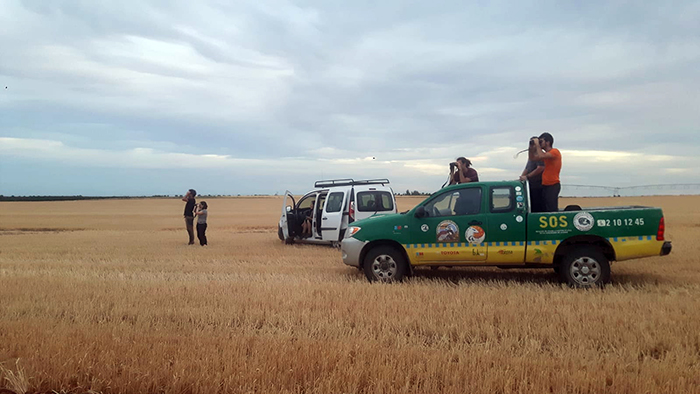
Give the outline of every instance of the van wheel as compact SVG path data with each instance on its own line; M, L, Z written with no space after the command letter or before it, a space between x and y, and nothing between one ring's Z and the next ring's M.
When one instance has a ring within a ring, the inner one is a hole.
M602 287L610 281L611 274L609 261L598 248L589 246L581 246L573 249L565 255L559 267L559 272L560 278L570 286L581 288Z
M408 270L407 264L403 255L396 248L389 246L379 246L370 250L366 256L363 263L363 269L367 278L371 283L376 281L388 283L398 282L402 281Z
M278 236L280 240L284 241L284 236L282 228L278 225Z

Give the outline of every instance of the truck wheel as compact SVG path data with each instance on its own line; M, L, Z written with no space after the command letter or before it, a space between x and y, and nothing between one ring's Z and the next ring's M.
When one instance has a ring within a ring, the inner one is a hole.
M598 248L589 246L582 246L571 250L564 257L559 268L559 274L562 280L569 284L572 287L586 288L595 287L602 287L610 281L610 265L608 260Z
M282 228L278 225L278 236L280 240L284 241L284 237Z
M406 274L408 270L407 264L403 255L396 248L389 246L379 246L370 250L366 256L363 263L363 269L367 279L371 282L379 281L387 283L400 282Z

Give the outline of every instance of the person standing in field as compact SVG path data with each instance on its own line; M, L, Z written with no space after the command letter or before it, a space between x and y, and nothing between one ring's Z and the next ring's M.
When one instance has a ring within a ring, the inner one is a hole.
M185 201L186 203L184 211L184 215L186 226L187 231L189 236L189 241L188 245L194 245L194 213L196 202L195 197L197 193L194 189L189 189L187 193L183 196L182 201Z
M207 227L208 206L205 201L201 201L197 206L197 209L195 210L195 214L197 218L197 223L196 227L197 231L197 238L199 239L201 247L207 245L206 231Z
M527 163L519 179L522 181L529 181L529 190L532 212L544 212L542 189L542 174L545 168L544 162L542 161L533 160L536 149L533 139L538 137L534 137L530 140L529 151L529 155Z
M542 193L545 212L558 212L558 199L561 188L559 177L562 165L562 156L560 152L557 148L553 148L554 137L549 133L545 132L538 137L532 139L536 148L532 156L533 160L544 161L545 167L542 176Z

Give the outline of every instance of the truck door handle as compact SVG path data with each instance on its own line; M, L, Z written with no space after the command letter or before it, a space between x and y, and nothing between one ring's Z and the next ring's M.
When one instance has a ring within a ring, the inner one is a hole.
M328 218L327 217L323 217L322 220L327 220Z
M468 223L470 225L482 225L482 222L480 221L474 220Z

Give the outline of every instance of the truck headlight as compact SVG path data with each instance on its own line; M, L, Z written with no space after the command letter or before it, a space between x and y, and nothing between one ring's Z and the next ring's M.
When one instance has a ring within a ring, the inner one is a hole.
M347 237L351 237L361 230L361 227L351 226L348 229L347 233Z

